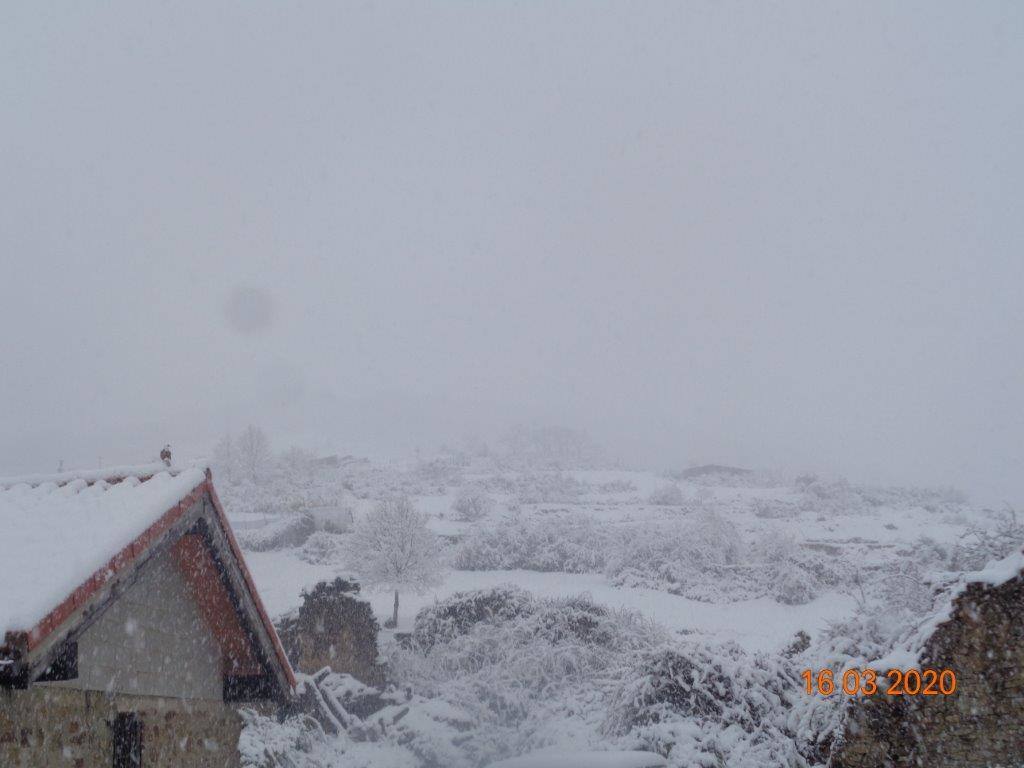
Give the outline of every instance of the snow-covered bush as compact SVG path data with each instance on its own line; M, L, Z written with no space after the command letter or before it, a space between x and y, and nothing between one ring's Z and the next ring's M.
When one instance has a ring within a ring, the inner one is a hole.
M347 504L337 504L339 505L317 506L311 507L307 510L315 519L319 529L330 533L346 533L353 527L355 519L353 508Z
M428 650L438 643L447 642L460 635L464 635L476 624L487 621L496 622L512 620L532 611L533 598L528 592L512 585L504 585L489 589L455 593L443 600L421 609L416 616L412 635L415 642L420 648Z
M962 492L949 488L931 489L899 487L881 487L853 485L844 479L825 480L814 477L802 478L796 487L801 493L800 505L803 510L840 514L862 514L870 510L885 507L897 509L921 508L933 513L952 513L962 511L966 504L966 497Z
M244 549L261 552L300 546L305 543L316 530L316 522L310 514L295 514L281 518L262 527L238 531L237 536L240 545Z
M344 754L347 740L326 734L316 719L306 714L299 714L280 721L276 718L263 715L244 707L240 713L244 725L239 737L238 747L243 768L323 768L336 763Z
M660 487L651 493L647 502L653 505L668 506L678 506L684 504L685 497L681 489L674 482Z
M585 717L595 728L605 712L599 691L622 673L636 654L666 641L668 635L633 612L613 610L595 604L588 598L542 599L511 588L463 594L418 616L416 637L425 639L395 651L389 661L396 681L418 695L442 700L477 721L480 727L464 735L465 749L488 760L545 745L539 732L547 733L553 718Z
M772 589L772 595L777 602L788 605L801 605L809 602L818 596L818 590L813 581L807 573L798 569L778 569L773 572Z
M980 570L991 560L1001 559L1021 548L1024 543L1024 520L1019 520L1015 510L1009 508L999 513L994 527L985 528L975 525L969 529L958 549L959 560L956 564L958 570Z
M456 519L468 522L475 522L489 515L494 508L494 501L484 490L478 487L471 486L462 489L457 496L452 506Z
M799 548L794 538L774 530L769 530L760 536L750 549L751 561L760 563L763 570L762 581L767 591L777 602L788 605L802 605L818 596L822 582L835 586L840 580L838 575L832 576L829 569L835 567L835 561L827 561Z
M459 544L452 561L453 568L464 570L505 570L520 569L540 571L576 573L599 572L604 568L607 549L612 538L609 531L595 524L591 518L583 515L565 515L538 520L516 519L505 521L494 527L480 528L473 531Z
M276 472L284 477L293 485L305 485L311 483L316 472L316 456L308 450L298 447L291 447L280 454L277 460Z
M412 768L476 768L480 763L467 733L478 726L478 721L469 713L441 699L412 695L393 695L396 701L367 717L352 730L359 743L347 752L345 762L335 764L347 767L353 765L368 768L403 768L408 765ZM365 762L353 764L352 759L365 754ZM406 762L407 756L415 758L410 762ZM403 762L393 762L397 756Z
M744 547L741 535L731 523L715 513L706 513L689 521L666 525L648 525L637 527L618 539L610 554L606 573L616 585L652 587L682 594L697 582L709 580L750 581L752 577L736 567L740 565Z
M337 564L343 560L345 538L341 535L320 531L314 531L303 545L298 557L306 562L315 565L322 565Z
M863 667L867 662L881 658L889 652L900 635L908 626L908 617L900 611L889 610L878 604L862 603L854 615L846 619L831 623L810 646L792 657L799 667L818 669L829 668L838 680L843 669L854 667ZM798 749L811 765L824 765L844 732L847 698L843 696L800 696L787 714L787 728L793 735Z
M735 643L714 646L690 644L659 648L642 654L614 694L603 729L608 735L628 736L646 748L667 756L673 765L786 766L800 763L785 724L785 714L798 694L796 672L783 657L747 654Z
M686 522L643 526L627 530L613 542L605 571L614 585L659 589L705 602L730 602L768 595L785 604L803 604L815 598L823 588L837 586L842 583L846 572L843 562L835 558L827 559L816 553L797 546L795 540L767 530L748 547L739 532L726 518L709 511Z
M769 498L754 498L751 503L755 516L764 519L773 519L790 518L799 514L799 508L792 502Z

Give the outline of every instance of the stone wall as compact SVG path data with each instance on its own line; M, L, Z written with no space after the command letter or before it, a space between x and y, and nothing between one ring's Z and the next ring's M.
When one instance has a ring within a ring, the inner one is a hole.
M296 615L283 619L277 626L280 638L294 668L308 674L313 674L326 666L336 672L349 674L366 685L383 686L385 669L378 662L378 639L379 628L369 603L353 597L359 592L359 585L337 578L333 583L320 582L311 591L303 593L303 603Z
M997 587L972 583L954 602L950 621L940 625L925 646L920 666L953 670L957 676L957 690L952 696L878 696L852 701L845 737L831 763L834 768L885 768L891 766L926 766L930 768L1018 768L1024 764L1024 578L1019 576Z
M143 765L149 768L167 767L184 768L229 768L240 765L238 739L243 723L237 711L231 706L216 701L195 701L131 695L107 695L101 692L46 686L33 686L26 690L0 689L0 766L7 768L99 768L112 764L113 748L109 723L120 712L137 712L143 721Z

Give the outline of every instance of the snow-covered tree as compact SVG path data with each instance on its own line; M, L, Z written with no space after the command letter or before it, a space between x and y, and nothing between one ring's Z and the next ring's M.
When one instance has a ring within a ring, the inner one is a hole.
M271 459L271 454L268 440L263 430L256 426L250 424L241 434L238 438L235 445L238 464L242 474L255 483L265 471Z
M308 483L314 471L315 454L305 449L293 446L280 454L279 463L280 470L289 481L296 484L304 484Z
M347 564L358 573L362 580L371 588L394 590L394 610L392 618L385 626L392 627L397 626L400 590L410 588L418 592L440 583L442 571L440 548L436 536L427 528L427 516L417 512L409 498L400 497L381 501L371 513L357 523L346 547Z
M458 519L468 522L475 522L487 516L494 509L494 501L482 488L469 486L462 489L457 496L453 504L453 509Z
M228 482L232 483L236 481L238 474L238 455L235 440L230 433L225 433L213 448L212 463L216 472L224 477Z
M676 506L683 505L686 499L681 489L674 483L670 483L659 488L652 492L649 498L649 503L653 505L668 506Z

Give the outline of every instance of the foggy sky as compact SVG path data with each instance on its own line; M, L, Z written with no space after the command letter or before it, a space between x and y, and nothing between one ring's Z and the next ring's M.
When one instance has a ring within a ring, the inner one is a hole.
M396 455L523 422L585 427L622 459L661 469L703 460L835 472L864 481L960 485L986 501L1024 502L1024 215L1024 6L1018 3L691 3L683 3L3 4L0 21L0 474L150 459L164 442L198 453L223 431L261 422L279 448L297 440L319 449Z

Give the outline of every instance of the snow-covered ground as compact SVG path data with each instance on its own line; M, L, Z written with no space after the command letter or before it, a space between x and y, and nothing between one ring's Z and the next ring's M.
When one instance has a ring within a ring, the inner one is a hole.
M308 765L447 765L472 767L539 748L658 749L676 766L704 764L716 754L729 766L808 765L797 746L799 728L785 725L785 713L802 705L792 691L794 640L800 635L809 655L867 615L884 617L886 639L871 638L881 646L931 608L933 574L981 567L1020 532L1013 518L975 507L954 491L857 487L842 481L764 473L671 477L648 471L513 469L490 460L438 461L383 466L358 461L302 477L280 477L259 488L224 485L221 492L262 597L272 618L287 614L302 604L302 591L337 576L361 577L344 554L348 522L371 513L378 498L408 496L441 543L446 566L438 583L424 589L402 588L397 630L382 630L380 649L409 697L376 715L377 731L364 724L358 738L327 743L331 757ZM392 633L418 631L417 613L446 611L455 595L508 585L525 591L533 601L518 620L535 629L485 627L417 654L397 648ZM638 680L657 679L659 665L676 666L695 664L706 683L722 675L744 693L715 717L675 714L656 728L622 699L662 695L629 689ZM551 616L580 610L625 641L600 650L557 638L535 649L537 627L550 627ZM326 504L345 524L320 531L283 534L303 510ZM486 513L474 521L460 520L453 507L464 488L487 498ZM382 626L392 614L393 592L363 590ZM542 683L520 682L517 675L532 678L529 654L563 656L553 669L538 659ZM603 617L603 609L626 611ZM818 713L803 721L832 717Z
M541 597L566 597L587 594L596 602L610 607L632 609L670 629L718 640L733 640L749 651L775 651L790 641L798 630L817 632L829 622L849 615L856 604L852 596L834 591L823 594L805 605L785 606L765 597L725 604L708 603L650 589L611 586L602 574L543 573L523 570L503 571L449 571L442 585L420 595L413 592L402 596L398 632L410 630L416 613L422 608L456 592L513 584ZM246 553L246 558L266 607L272 616L281 615L299 606L301 590L339 575L352 575L343 567L308 564L297 557L292 551ZM389 592L368 592L366 596L382 624L391 614L394 596Z

